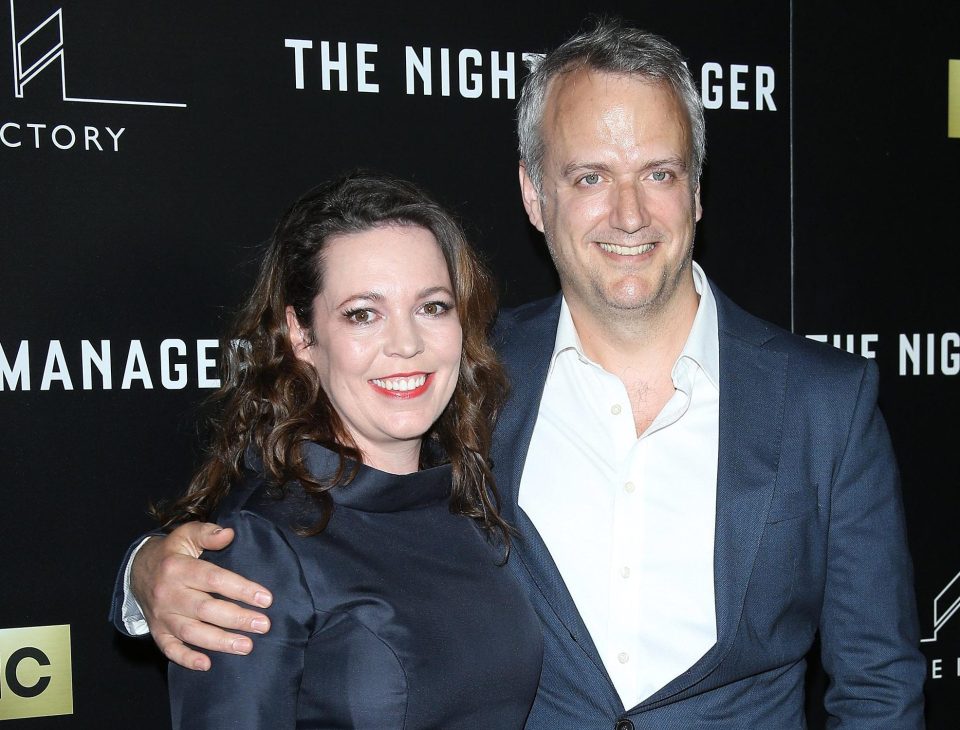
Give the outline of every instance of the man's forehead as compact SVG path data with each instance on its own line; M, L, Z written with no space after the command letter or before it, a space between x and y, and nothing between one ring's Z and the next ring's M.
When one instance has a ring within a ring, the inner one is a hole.
M557 76L549 87L543 118L542 139L547 148L563 139L605 136L610 130L610 123L618 120L630 129L620 129L622 140L624 134L650 137L650 130L655 129L669 133L678 132L685 148L689 142L689 122L683 105L677 93L667 81L640 74L611 72L581 67Z
M585 65L568 67L557 74L549 83L546 93L546 105L575 100L587 94L602 94L614 87L620 88L635 85L640 89L662 89L679 102L678 97L670 83L664 79L637 72L610 71Z

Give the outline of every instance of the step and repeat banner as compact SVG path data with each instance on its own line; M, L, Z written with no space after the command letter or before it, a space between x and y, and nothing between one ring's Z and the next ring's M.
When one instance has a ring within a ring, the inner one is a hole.
M927 658L927 718L930 729L960 726L960 616L953 617L960 605L960 480L957 413L960 406L960 308L957 281L960 241L960 4L953 2L912 4L855 2L838 4L817 0L796 5L793 38L793 178L794 322L796 331L877 361L881 371L881 401L899 461L914 565L923 651ZM885 586L876 586L879 600Z
M0 529L0 719L22 727L169 727L163 660L149 642L121 639L105 621L115 569L129 539L151 527L146 506L183 488L198 460L196 408L218 385L218 338L252 280L263 245L283 208L315 183L360 165L414 179L460 215L499 278L504 305L552 294L558 286L541 238L527 223L518 195L514 109L529 57L556 45L578 28L597 3L534 5L307 1L133 4L110 0L10 0L0 10L0 410L5 424L0 453L4 476ZM682 49L702 89L707 119L708 153L696 258L722 289L749 310L796 332L879 361L883 402L902 469L928 675L929 726L953 727L960 717L960 617L960 546L954 524L960 514L955 449L960 343L956 282L960 151L960 9L945 1L924 11L905 5L777 1L607 2L601 10L668 37ZM812 696L811 725L824 722ZM813 695L823 680L812 668Z

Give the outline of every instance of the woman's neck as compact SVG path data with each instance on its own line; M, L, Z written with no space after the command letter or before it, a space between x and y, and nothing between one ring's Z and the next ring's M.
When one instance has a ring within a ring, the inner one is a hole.
M407 441L398 441L387 444L373 444L357 442L363 458L363 463L367 466L392 474L408 474L418 471L422 439L414 439Z

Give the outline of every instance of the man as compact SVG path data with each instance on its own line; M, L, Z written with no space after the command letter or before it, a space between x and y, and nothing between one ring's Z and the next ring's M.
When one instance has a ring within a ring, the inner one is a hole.
M849 727L922 728L923 661L919 652L912 579L892 449L876 404L876 365L790 335L745 313L714 288L691 258L696 222L700 219L699 176L704 154L704 116L695 86L676 49L658 36L602 22L548 54L525 83L519 109L521 192L530 220L543 233L560 276L563 295L501 314L498 346L512 379L512 397L498 424L493 459L508 518L520 531L509 564L524 584L543 624L545 665L527 728L803 727L805 656L819 630L823 664L831 679L825 702L833 723ZM207 590L262 607L270 602L267 590L187 556L228 544L231 534L192 524L145 545L134 566L133 585L158 643L171 660L204 669L209 659L181 643L246 654L251 641L202 622L258 633L268 629L265 616L207 596Z

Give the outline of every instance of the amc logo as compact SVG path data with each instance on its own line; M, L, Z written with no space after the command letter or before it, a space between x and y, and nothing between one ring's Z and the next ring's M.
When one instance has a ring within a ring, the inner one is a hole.
M948 60L948 137L953 138L960 138L960 60Z
M73 701L70 634L69 625L0 629L0 720L73 714Z

